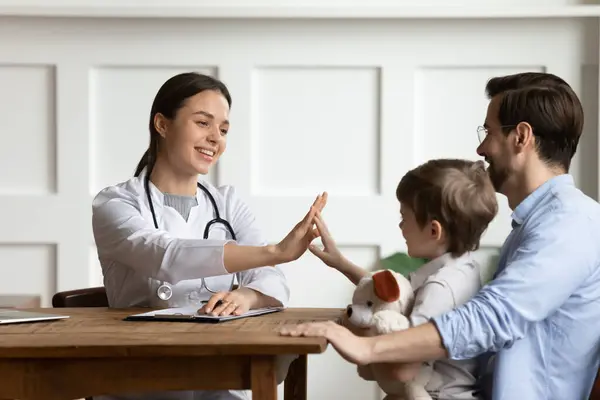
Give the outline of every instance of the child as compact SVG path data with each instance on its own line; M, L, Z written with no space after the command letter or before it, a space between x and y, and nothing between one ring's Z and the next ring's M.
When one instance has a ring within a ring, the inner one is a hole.
M498 206L495 191L482 162L453 159L438 159L429 161L407 173L400 182L395 193L400 204L401 221L399 226L406 241L409 256L428 259L427 263L409 276L415 295L415 302L409 319L414 326L424 323L433 317L444 313L464 303L478 292L481 287L480 268L469 253L479 248L480 238L497 213ZM434 378L426 387L433 399L477 399L476 389L477 363L475 359L467 360L439 360L433 362ZM317 215L315 221L325 249L321 250L313 246L308 249L326 264L342 273L355 284L369 273L346 259L336 246L321 216ZM394 378L405 381L416 376L420 363L410 364L388 364L384 366Z

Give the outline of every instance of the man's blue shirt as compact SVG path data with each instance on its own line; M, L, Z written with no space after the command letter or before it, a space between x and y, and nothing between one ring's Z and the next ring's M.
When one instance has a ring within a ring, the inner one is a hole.
M513 215L513 229L503 246L495 279L485 286L473 299L454 310L433 320L452 359L473 358L485 352L496 352L493 392L493 400L572 400L587 399L597 373L600 357L600 205L576 188L570 175L565 174L552 178L537 189L515 208Z

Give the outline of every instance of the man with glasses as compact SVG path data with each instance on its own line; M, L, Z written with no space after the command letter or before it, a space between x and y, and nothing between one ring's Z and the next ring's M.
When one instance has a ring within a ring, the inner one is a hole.
M489 163L488 172L496 191L505 195L512 210L512 231L504 243L495 278L467 303L441 316L431 318L430 322L408 330L371 338L357 337L345 328L333 323L314 323L282 328L282 335L325 336L343 357L356 364L386 363L413 363L443 358L464 359L495 354L493 381L492 398L496 400L587 399L599 365L600 318L600 205L577 189L568 171L582 132L583 113L580 101L569 85L560 78L547 73L522 73L491 79L485 87L490 101L485 122L477 131L480 142L477 152Z

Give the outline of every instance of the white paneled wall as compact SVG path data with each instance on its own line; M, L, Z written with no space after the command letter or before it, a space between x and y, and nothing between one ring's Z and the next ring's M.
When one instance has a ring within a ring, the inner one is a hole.
M252 136L253 180L254 192L263 195L309 195L325 188L333 196L372 196L380 193L379 154L380 145L379 121L380 73L377 67L329 66L298 66L290 65L271 68L256 68L253 74L253 102L255 123ZM335 154L334 162L328 162L334 150ZM289 166L284 173L281 166Z
M398 206L394 195L397 182L408 169L434 157L476 158L476 127L483 122L487 105L483 87L490 77L527 70L553 72L567 79L582 97L586 111L585 133L572 171L581 189L598 198L598 8L569 1L513 1L472 1L452 2L429 0L417 7L408 0L389 2L301 2L306 7L285 8L291 1L263 1L264 8L229 0L198 5L196 1L174 1L161 9L159 1L144 7L140 1L63 1L51 6L32 0L16 2L0 1L0 266L0 293L40 293L46 306L55 291L103 284L91 232L91 197L103 187L129 178L148 143L148 116L155 92L168 77L190 69L215 75L229 85L233 98L228 149L209 178L214 183L235 185L257 215L269 240L278 242L302 216L317 193L325 189L331 194L325 217L343 252L360 265L371 267L379 257L405 248L398 226ZM353 286L309 253L283 267L292 287L292 306L343 307L349 302ZM309 358L309 399L377 399L376 387L357 378L355 371L330 349L326 355ZM500 245L510 229L510 211L501 197L502 210L484 237L482 258ZM237 18L199 18L214 15L230 15Z
M0 148L0 178L0 193L7 195L15 194L44 195L56 192L56 167L55 82L55 68L50 65L16 64L0 66L0 84L6 100L11 96L9 107L3 106L0 110L0 118L3 122L2 146ZM15 168L14 159L15 154L19 155L19 168ZM21 132L34 134L25 140ZM15 118L14 110L24 110L17 115L21 118ZM16 95L27 92L27 96Z

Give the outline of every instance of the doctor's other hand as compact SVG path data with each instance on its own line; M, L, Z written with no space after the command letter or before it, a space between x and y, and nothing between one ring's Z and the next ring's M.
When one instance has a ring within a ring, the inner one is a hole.
M305 252L312 241L319 235L318 231L314 226L314 219L316 214L321 212L325 206L327 201L327 193L318 195L307 214L288 234L282 241L275 245L275 250L280 263L290 262L296 260Z
M255 307L259 294L253 290L248 288L242 288L229 292L220 292L213 294L205 305L201 307L198 311L199 314L207 314L217 316L240 315Z
M309 247L310 251L327 265L338 270L343 269L344 265L347 261L339 250L324 221L320 213L317 213L314 219L317 229L319 235L323 244L323 249L320 249L316 246L311 244Z
M357 365L363 365L370 364L374 354L373 341L373 337L359 337L346 328L332 321L318 322L300 324L298 325L284 326L279 330L280 335L296 337L300 336L309 337L324 337L345 360Z

